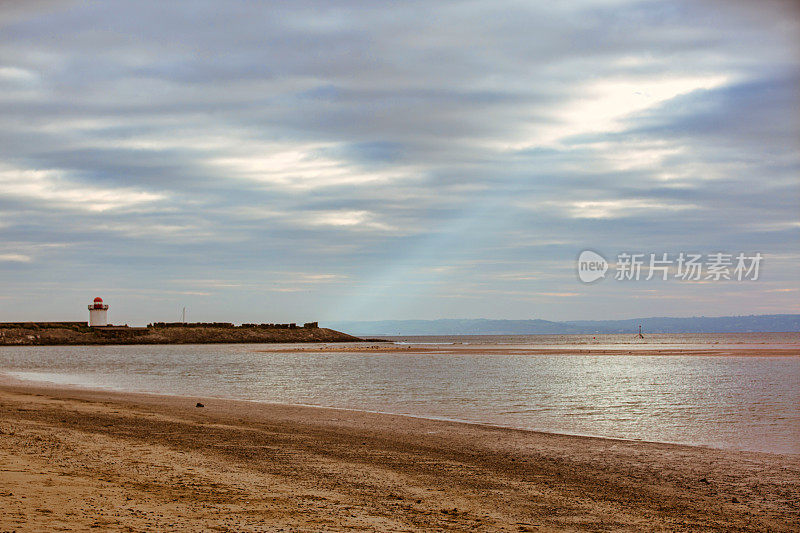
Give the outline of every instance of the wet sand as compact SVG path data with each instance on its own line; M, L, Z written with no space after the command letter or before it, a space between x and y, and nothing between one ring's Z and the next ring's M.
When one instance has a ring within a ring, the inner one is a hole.
M257 352L270 353L278 352L283 353L323 353L337 352L360 353L397 353L484 355L615 355L660 356L716 356L779 357L800 357L800 345L794 344L777 345L773 344L754 344L750 345L738 344L724 345L708 344L664 345L654 344L606 345L608 344L561 345L441 344L346 343L338 345L316 345L305 347L300 346L253 350Z
M790 531L800 529L800 457L726 451L687 446L559 435L363 412L219 400L91 391L6 381L0 385L0 531L108 530L113 531L202 531L561 531L565 530Z

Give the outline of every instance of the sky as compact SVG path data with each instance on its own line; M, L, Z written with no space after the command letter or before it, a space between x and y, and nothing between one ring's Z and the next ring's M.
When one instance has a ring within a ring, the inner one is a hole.
M185 306L188 321L265 322L461 318L617 319L633 317L800 313L800 8L792 1L606 1L378 2L111 1L107 2L0 1L0 320L87 320L86 306L98 295L110 305L109 321L134 325L177 320ZM621 252L676 256L681 252L762 255L758 279L684 279L615 280ZM576 258L589 249L610 261L610 275L589 285L578 280Z

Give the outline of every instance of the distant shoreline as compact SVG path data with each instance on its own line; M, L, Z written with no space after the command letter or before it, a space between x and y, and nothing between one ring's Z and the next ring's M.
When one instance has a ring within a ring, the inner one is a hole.
M577 355L618 356L630 355L645 356L709 356L724 357L728 356L767 357L800 357L800 344L739 344L725 345L703 344L628 344L610 345L606 344L558 345L488 344L466 344L454 343L442 344L421 342L411 343L368 345L364 343L354 346L347 344L327 347L318 347L314 346L290 348L282 348L281 352L323 353L340 351L355 353L385 353L487 355ZM273 350L255 350L269 352Z
M597 320L553 321L538 319L510 320L506 319L460 319L353 321L326 321L323 325L339 330L350 331L359 336L448 335L576 335L637 334L640 324L645 334L754 333L787 332L800 332L800 314L773 314L773 315L666 317L645 317L617 320Z

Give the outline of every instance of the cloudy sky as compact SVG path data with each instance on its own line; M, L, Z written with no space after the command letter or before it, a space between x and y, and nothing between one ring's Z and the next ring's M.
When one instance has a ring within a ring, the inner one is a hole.
M472 2L166 2L0 2L0 320L86 320L86 305L99 294L111 305L110 320L134 324L177 319L184 305L190 320L260 321L355 320L458 317L576 319L800 312L800 11L793 2L680 1ZM613 261L619 253L763 253L758 281L618 281L608 278L587 286L576 278L576 256L587 247Z

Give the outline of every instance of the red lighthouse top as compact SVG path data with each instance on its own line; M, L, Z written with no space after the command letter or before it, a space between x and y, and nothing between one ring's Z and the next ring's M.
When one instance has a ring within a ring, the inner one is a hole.
M96 297L95 299L94 297L94 302L97 303L102 303L103 301L101 297Z

